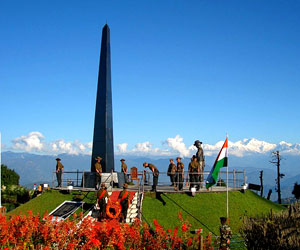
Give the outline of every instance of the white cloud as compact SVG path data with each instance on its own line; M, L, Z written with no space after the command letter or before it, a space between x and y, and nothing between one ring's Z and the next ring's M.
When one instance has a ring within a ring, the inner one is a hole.
M91 151L87 151L91 148L91 144L89 143L82 143L76 140L73 142L67 142L63 139L61 139L50 143L50 149L55 153L61 153L74 154L76 155L81 153L82 154L86 154L90 152Z
M300 144L292 144L284 142L280 142L279 144L274 144L253 138L251 139L244 139L239 141L233 142L229 141L229 154L234 156L241 157L251 154L265 154L277 150L284 154L296 154L300 155ZM176 136L172 138L168 138L161 144L169 146L167 149L153 148L151 142L137 143L134 149L128 150L128 145L126 142L126 150L122 151L123 154L145 155L166 156L174 156L179 155L182 157L189 157L196 153L196 148L193 144L187 147L180 135L176 135ZM215 144L203 144L204 154L207 156L212 156L217 155L223 145L224 141L220 141ZM120 154L122 152L119 150Z
M128 143L121 143L123 144L118 144L117 147L119 152L122 153L126 153L127 149Z
M39 132L32 132L27 135L16 138L12 141L13 144L12 148L16 150L20 150L28 152L42 152L45 147L44 138L44 136Z
M147 142L138 143L135 145L135 149L133 149L133 151L138 152L151 152L152 150L152 145L151 143L147 141Z
M133 149L128 149L128 143L122 143L117 145L118 151L116 154L123 154L141 156L163 156L170 155L170 153L168 150L164 150L159 148L153 148L153 145L148 141L145 142L137 143Z
M59 154L63 153L74 154L91 154L92 146L92 142L82 143L77 140L73 141L66 141L63 139L59 139L52 142L45 142L45 139L42 133L35 131L12 140L12 147L5 147L9 149L21 151L42 153L49 154ZM170 137L163 141L161 147L153 147L153 145L150 141L136 143L134 147L130 149L128 143L125 142L117 145L117 149L116 154L120 154L142 156L174 156L189 157L196 153L196 147L192 145L188 146L184 143L184 139L179 134L174 137ZM235 142L229 141L229 154L241 157L254 153L261 154L269 153L278 149L283 154L293 154L300 155L300 144L292 144L284 141L274 144L253 138L251 139L245 139ZM217 155L222 146L225 141L220 141L213 145L207 144L203 144L204 154L207 156Z
M168 138L165 142L170 148L173 151L179 154L179 156L184 157L186 157L190 155L190 151L194 148L197 149L193 146L187 148L183 141L183 138L179 135L177 135L173 138Z
M92 143L82 143L76 140L72 142L67 142L63 139L60 139L53 142L47 143L44 141L44 137L42 133L38 132L32 132L27 135L24 135L12 140L12 144L11 149L20 151L33 152L51 154L59 154L63 153L74 154L91 154Z

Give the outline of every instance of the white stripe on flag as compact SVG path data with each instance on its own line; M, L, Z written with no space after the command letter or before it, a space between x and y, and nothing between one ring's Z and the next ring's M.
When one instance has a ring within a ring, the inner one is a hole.
M225 148L223 148L219 156L218 161L223 159L223 158L227 157L227 147Z

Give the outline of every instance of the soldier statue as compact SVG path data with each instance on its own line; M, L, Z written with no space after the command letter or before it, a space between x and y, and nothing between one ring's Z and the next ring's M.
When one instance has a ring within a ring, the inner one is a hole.
M62 172L64 168L64 167L61 162L61 159L60 158L56 158L57 163L56 166L56 173L58 185L57 187L61 187L62 185Z
M97 193L97 199L96 203L99 208L100 212L99 214L98 221L103 221L104 218L105 220L106 214L106 207L107 203L105 198L109 199L109 196L104 183L101 184L101 188Z
M171 185L169 186L175 186L175 178L176 170L176 166L173 161L173 159L168 160L170 161L170 163L168 169L167 175L170 176Z
M204 184L204 182L203 173L205 165L205 160L203 151L202 146L202 142L198 140L197 139L194 143L194 146L196 146L198 151L197 150L196 157L198 162L200 166L199 171L200 169L199 174L199 180L201 184L202 187Z
M125 162L125 159L122 158L120 161L121 161L121 171L123 172L124 178L125 183L129 184L128 183L128 181L127 170L128 170L127 165Z
M181 161L181 157L177 157L176 159L177 163L177 167L176 171L177 169L176 178L176 185L174 189L177 190L181 191L183 190L184 176L184 165Z
M156 192L156 187L158 183L159 171L156 166L150 163L144 162L143 165L144 168L148 168L147 167L152 171L153 175L153 183L151 192Z
M121 214L119 222L121 222L126 223L127 213L129 205L129 201L130 195L128 189L127 191L128 185L129 184L125 184L127 183L123 184L123 191L119 193L118 199L120 200L121 210Z
M199 180L200 166L199 162L198 161L196 156L194 154L189 165L190 183L190 191L192 187L196 187L197 191L198 190L200 189Z
M220 217L221 224L220 229L220 250L230 250L230 240L232 236L232 232L230 228L226 223L226 218L224 217Z
M101 162L102 158L99 156L95 158L96 162L94 166L95 166L96 173L95 180L95 188L97 191L100 187L101 181L102 170L102 166L100 162Z

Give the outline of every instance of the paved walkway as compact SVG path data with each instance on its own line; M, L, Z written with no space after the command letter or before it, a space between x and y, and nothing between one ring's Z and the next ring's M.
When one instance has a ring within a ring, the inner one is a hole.
M163 185L158 185L157 188L157 192L170 193L183 193L190 192L189 187L185 186L184 186L182 191L175 191L173 186ZM198 191L195 193L214 192L225 192L227 191L226 187L217 186L213 186L207 190L206 188L202 188ZM93 188L89 188L75 187L74 186L72 190L70 190L66 187L55 187L51 189L53 189L57 190L72 191L84 191L88 192L97 191ZM128 188L129 191L138 191L138 186L136 185L129 185ZM228 190L231 191L242 190L242 187L228 187ZM152 188L151 184L150 186L146 185L144 187L144 191L149 193ZM124 190L121 188L108 188L108 191L119 191ZM142 191L142 187L140 187L141 192Z

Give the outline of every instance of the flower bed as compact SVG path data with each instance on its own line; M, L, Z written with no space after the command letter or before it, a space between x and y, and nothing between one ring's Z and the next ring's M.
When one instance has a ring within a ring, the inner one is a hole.
M27 215L17 215L7 218L0 214L0 243L1 249L74 249L155 249L198 249L202 243L204 249L212 249L210 234L204 241L200 235L189 236L190 225L180 217L182 224L180 228L183 236L178 236L178 232L179 228L164 230L162 226L154 219L155 229L150 228L148 225L137 220L131 225L120 223L114 221L99 223L101 222L93 222L88 218L79 223L81 216L77 219L75 213L73 216L74 220L57 221L53 222L51 216L45 215L42 217L34 216L30 210Z

